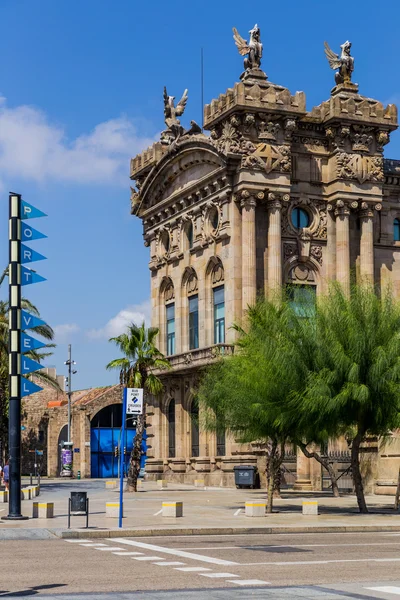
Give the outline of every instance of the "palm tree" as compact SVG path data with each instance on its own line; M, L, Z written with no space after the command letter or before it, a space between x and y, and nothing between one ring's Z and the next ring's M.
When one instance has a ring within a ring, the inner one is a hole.
M153 395L159 394L163 389L163 384L153 370L170 368L169 362L155 345L155 339L159 332L157 328L146 328L144 321L140 327L132 323L128 328L128 332L112 338L108 341L115 343L123 355L107 364L106 369L116 369L120 371L120 383L127 387L144 388L144 390ZM137 482L140 471L141 445L145 426L146 406L144 402L142 415L138 416L137 420L136 433L130 459L127 484L127 490L137 492Z

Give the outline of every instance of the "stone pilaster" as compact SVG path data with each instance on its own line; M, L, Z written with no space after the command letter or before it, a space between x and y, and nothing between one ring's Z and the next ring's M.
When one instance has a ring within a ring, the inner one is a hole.
M311 459L308 459L298 447L297 452L297 466L296 473L297 477L294 485L294 489L300 491L311 491L312 487L310 470L310 466Z
M247 190L243 190L241 194L242 222L242 305L244 309L254 304L256 300L256 225L255 221L256 205L256 200L254 196L250 194Z
M372 208L365 202L361 203L360 220L361 229L360 248L360 270L361 280L368 283L373 284L374 280L374 260L373 225L373 218L374 214Z
M326 274L329 281L332 281L336 279L336 227L334 211L332 205L328 204L327 207L327 269Z
M338 200L336 204L335 214L336 216L336 279L342 286L344 291L347 295L350 294L350 249L349 226L349 221L350 209L342 200Z
M269 203L268 204L269 219L268 232L268 286L269 294L273 295L280 292L282 284L282 266L281 221L281 213L282 205L274 193L270 193L268 196Z

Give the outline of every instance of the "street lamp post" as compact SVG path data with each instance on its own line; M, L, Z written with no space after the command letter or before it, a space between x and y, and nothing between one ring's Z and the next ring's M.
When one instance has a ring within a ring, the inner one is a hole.
M71 343L68 346L68 360L64 364L68 366L68 374L67 379L68 389L67 393L68 397L68 403L67 442L64 443L64 447L62 453L62 475L72 477L72 449L73 443L71 439L71 413L72 381L72 375L78 372L72 368L76 363L72 360Z

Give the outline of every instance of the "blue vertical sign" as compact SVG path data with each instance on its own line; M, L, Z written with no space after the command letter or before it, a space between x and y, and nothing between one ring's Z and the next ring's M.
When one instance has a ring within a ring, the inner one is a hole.
M20 270L20 281L22 286L38 283L47 280L33 270L22 265L30 263L46 259L46 257L32 249L28 246L20 242L28 242L48 237L24 222L25 221L34 218L38 218L47 216L45 213L21 199L20 211L21 219L21 234L19 246ZM44 343L30 336L23 332L23 330L35 328L40 325L45 325L44 321L24 310L20 310L20 316L21 320L20 325L22 331L20 331L20 374L21 398L44 389L23 376L34 372L42 368L41 364L23 355L46 345Z

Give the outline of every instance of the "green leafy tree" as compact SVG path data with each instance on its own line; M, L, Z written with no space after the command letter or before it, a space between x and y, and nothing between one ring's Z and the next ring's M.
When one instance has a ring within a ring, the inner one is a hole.
M318 303L314 324L318 343L314 368L308 375L307 387L302 397L294 399L293 410L298 411L300 428L302 423L313 423L316 428L324 427L330 435L336 435L346 429L351 432L351 461L352 475L360 513L368 512L365 499L360 464L360 451L362 443L370 436L385 436L400 425L400 304L394 300L391 292L387 289L380 298L371 287L364 284L352 288L350 296L346 295L339 285L332 285L328 294Z
M108 341L115 343L123 356L114 360L107 364L106 369L116 369L120 371L120 383L127 387L144 388L145 392L155 395L159 394L163 389L163 385L159 377L153 371L170 368L169 362L155 345L155 339L159 332L157 328L146 328L145 323L139 326L132 323L128 328L128 332L112 338ZM138 416L137 420L136 433L130 459L127 483L127 490L137 492L137 482L140 470L141 447L145 425L146 411L146 404L144 401L143 414Z

